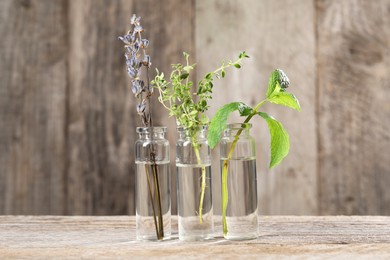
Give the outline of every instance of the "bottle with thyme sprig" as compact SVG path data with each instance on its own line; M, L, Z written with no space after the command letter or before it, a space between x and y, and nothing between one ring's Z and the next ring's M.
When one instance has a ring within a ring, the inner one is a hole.
M169 79L167 81L163 73L158 73L152 83L159 92L159 100L169 112L170 116L175 116L178 127L178 138L176 146L176 165L178 208L179 240L201 240L213 238L213 213L211 181L211 169L210 148L207 142L207 133L209 120L205 113L209 107L208 102L212 98L213 82L214 78L224 78L226 73L226 69L230 67L240 68L242 59L249 57L242 51L236 61L232 61L222 62L221 66L215 70L206 74L198 83L194 92L193 87L193 83L190 79L190 75L196 66L189 63L189 54L183 53L185 60L185 64L173 64Z
M130 19L131 29L123 36L118 37L125 45L125 55L128 75L131 79L131 90L137 100L136 109L142 123L142 127L137 127L136 131L140 135L135 144L136 184L136 232L138 240L161 240L169 238L171 234L171 216L170 193L170 170L169 143L165 138L166 127L159 127L153 126L150 100L153 90L149 81L149 71L151 64L150 56L146 52L149 44L148 40L142 37L144 30L140 22L140 18L134 14ZM145 74L141 73L145 70Z

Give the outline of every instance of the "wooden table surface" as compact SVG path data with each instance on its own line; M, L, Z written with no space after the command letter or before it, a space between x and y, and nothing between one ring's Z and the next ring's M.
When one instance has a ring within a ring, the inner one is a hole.
M147 258L170 259L174 258L187 259L204 258L213 259L217 258L230 259L243 258L247 259L268 257L278 259L282 258L295 259L309 258L372 259L390 259L390 217L376 216L339 216L317 217L285 216L262 216L259 221L260 235L256 240L235 242L224 240L221 236L221 223L217 220L216 227L216 238L208 242L182 242L177 239L177 218L173 216L173 239L162 242L140 242L135 240L135 216L0 216L0 259L16 258L21 259L46 259L51 258L64 259L122 259Z

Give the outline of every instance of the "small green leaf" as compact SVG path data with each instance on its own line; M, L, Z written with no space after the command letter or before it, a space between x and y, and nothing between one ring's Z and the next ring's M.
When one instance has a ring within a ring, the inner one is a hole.
M208 139L208 143L210 147L210 148L214 148L219 142L220 141L222 132L226 129L226 124L229 114L234 111L239 109L239 108L244 103L238 102L233 102L228 104L227 104L220 108L216 113L212 119L209 128Z
M235 67L239 69L241 68L241 65L237 63L233 64L234 66Z
M188 114L193 115L197 115L198 111L194 110L193 110Z
M182 69L188 73L193 69L194 69L193 66L186 66Z
M180 79L183 80L187 78L188 78L189 74L190 73L184 73L180 75Z
M221 73L222 78L224 78L226 74L224 70L222 70Z
M249 58L249 56L247 55L245 51L241 52L239 55L239 59L245 58Z
M240 114L240 116L246 116L250 115L253 111L253 109L245 104L243 103L242 103L238 106L238 110Z
M285 129L284 129L283 125L274 118L266 113L262 112L256 113L266 120L270 133L271 139L271 143L270 147L271 153L271 158L269 167L271 168L275 166L281 162L287 155L289 151L290 145L289 140L289 136Z
M209 121L209 119L206 115L202 114L201 115L201 124L204 125L208 125Z
M273 96L269 99L269 101L275 104L278 104L286 106L296 110L301 111L301 108L298 99L292 93L286 92L281 92Z
M272 95L279 84L278 82L279 74L278 70L274 70L271 74L269 78L268 87L266 94L267 98L268 98Z

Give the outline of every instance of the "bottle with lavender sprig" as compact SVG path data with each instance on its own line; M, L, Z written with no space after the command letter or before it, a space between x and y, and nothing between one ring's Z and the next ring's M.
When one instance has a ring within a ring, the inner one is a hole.
M170 188L170 169L169 142L165 138L166 127L157 127L153 126L151 113L150 100L153 90L149 82L149 69L151 65L151 60L146 51L149 44L149 40L142 38L143 28L140 22L140 18L134 14L131 18L131 28L126 35L119 37L125 45L125 55L128 75L131 77L131 90L137 100L136 110L141 120L142 126L136 128L139 138L135 144L136 184L136 232L138 240L159 240L168 239L171 234L171 211Z

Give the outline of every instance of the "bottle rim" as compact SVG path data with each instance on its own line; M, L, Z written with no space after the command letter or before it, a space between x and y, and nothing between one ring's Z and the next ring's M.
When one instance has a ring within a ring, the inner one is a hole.
M182 131L186 131L189 129L183 126L177 126L177 131L182 132ZM206 130L208 129L208 125L201 125L199 128L199 130Z
M250 129L252 126L252 124L250 123L228 123L226 129L229 130L235 130L246 129Z
M166 133L167 131L167 127L163 126L156 126L152 127L137 127L136 130L137 133Z

